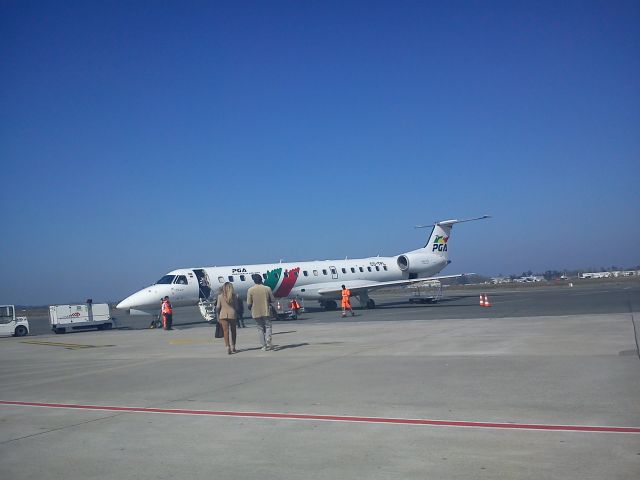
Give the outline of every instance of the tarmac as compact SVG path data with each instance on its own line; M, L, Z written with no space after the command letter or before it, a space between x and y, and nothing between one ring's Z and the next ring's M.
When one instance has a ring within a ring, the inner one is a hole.
M58 335L43 333L26 337L0 339L0 470L6 479L239 478L282 479L393 479L636 479L640 477L640 359L638 351L640 282L571 288L567 286L488 292L493 307L480 308L475 292L447 291L441 303L433 305L409 305L406 293L375 296L379 309L356 311L356 316L342 319L338 313L311 309L296 321L274 322L274 352L261 352L253 323L238 331L238 354L228 356L221 340L213 338L213 327L199 319L195 309L176 309L174 331L146 330L150 318L118 315L119 330Z

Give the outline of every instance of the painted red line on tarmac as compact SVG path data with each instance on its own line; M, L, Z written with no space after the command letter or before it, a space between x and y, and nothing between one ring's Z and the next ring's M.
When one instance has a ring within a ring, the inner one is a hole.
M591 426L587 425L566 425L486 422L470 421L460 421L371 417L278 413L199 410L108 406L71 404L7 401L0 401L0 405L69 409L121 412L130 413L155 413L181 415L197 415L294 420L309 420L343 422L413 425L499 429L556 431L602 433L623 433L640 434L640 427Z

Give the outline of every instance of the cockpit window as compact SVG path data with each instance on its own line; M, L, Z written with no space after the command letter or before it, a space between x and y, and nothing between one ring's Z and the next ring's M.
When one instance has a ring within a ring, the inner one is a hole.
M183 275L180 275L176 277L175 284L183 285L187 285L188 284L187 277Z
M156 282L156 284L171 284L175 278L177 276L173 275L166 275Z

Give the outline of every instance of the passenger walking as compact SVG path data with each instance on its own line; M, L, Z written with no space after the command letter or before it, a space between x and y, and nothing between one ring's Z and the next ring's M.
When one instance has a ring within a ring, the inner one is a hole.
M216 309L218 321L221 325L223 330L225 346L228 354L237 353L236 348L236 339L237 335L236 326L236 310L238 302L238 298L234 291L233 284L227 281L222 288L222 292L218 295ZM231 333L231 343L229 340L229 333Z
M163 317L163 328L166 330L172 330L172 306L169 300L169 296L164 296L162 303L162 307L161 309Z
M342 285L342 298L341 302L342 310L342 317L346 317L346 316L347 311L351 311L350 312L353 317L355 315L353 311L350 302L351 291L344 285Z
M262 284L262 276L259 274L253 274L252 277L255 285L249 288L247 294L247 304L251 312L252 317L255 322L259 332L259 341L263 351L272 350L272 323L270 311L271 303L275 301L271 288Z

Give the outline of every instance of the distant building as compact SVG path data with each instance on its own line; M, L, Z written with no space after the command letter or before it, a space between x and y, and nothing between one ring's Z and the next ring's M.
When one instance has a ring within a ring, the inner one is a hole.
M494 277L492 278L491 279L491 283L494 284L510 283L511 281L510 277Z
M593 278L593 279L606 278L612 278L636 276L640 276L640 271L632 270L626 270L622 271L618 271L598 272L585 272L580 274L580 278L584 279L588 279Z
M526 276L515 279L514 278L514 282L523 283L527 283L540 282L545 281L544 277L540 276L530 275L532 276Z

